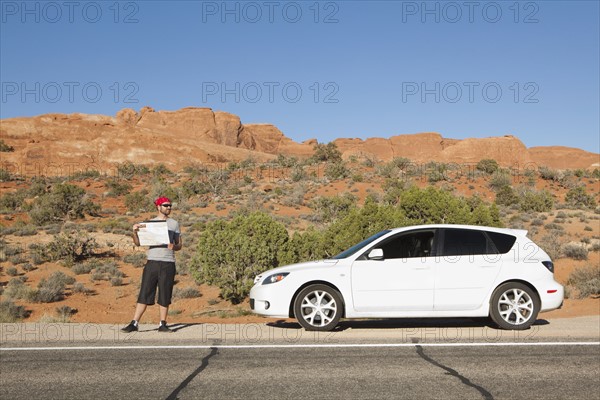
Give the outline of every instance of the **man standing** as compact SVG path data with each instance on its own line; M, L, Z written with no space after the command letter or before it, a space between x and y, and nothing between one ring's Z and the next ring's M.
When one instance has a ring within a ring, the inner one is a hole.
M174 252L182 249L182 243L179 224L176 220L169 218L172 208L172 202L167 197L158 197L154 203L157 208L158 216L150 221L166 221L169 235L169 244L149 247L147 251L147 262L142 273L142 280L134 317L130 324L121 330L128 333L138 330L138 322L146 310L147 306L155 304L156 292L158 286L158 303L160 307L160 319L159 332L174 332L167 326L166 321L173 290L176 269ZM142 224L134 224L133 229L133 241L136 246L140 246L138 232Z

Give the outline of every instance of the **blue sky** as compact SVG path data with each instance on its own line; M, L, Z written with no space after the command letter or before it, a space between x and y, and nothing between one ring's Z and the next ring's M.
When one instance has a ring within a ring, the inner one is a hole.
M52 112L78 112L114 115L121 108L150 106L158 110L173 110L189 106L209 107L239 115L243 123L273 123L287 136L299 142L313 137L324 143L339 137L388 137L401 134L435 131L449 138L516 135L528 146L563 145L600 153L600 57L599 42L600 10L598 1L268 1L2 1L0 41L1 118L37 115Z

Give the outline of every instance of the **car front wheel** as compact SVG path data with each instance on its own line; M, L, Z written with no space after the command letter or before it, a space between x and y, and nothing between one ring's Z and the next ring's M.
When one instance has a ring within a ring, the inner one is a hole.
M340 294L329 286L321 284L313 284L303 289L296 298L294 304L294 310L295 316L301 326L307 330L316 331L330 331L336 327L342 315L343 306Z
M529 328L535 321L540 309L540 301L535 291L521 283L513 282L509 282L499 286L494 293L491 300L490 309L490 315L493 321L502 329L515 330L523 330Z

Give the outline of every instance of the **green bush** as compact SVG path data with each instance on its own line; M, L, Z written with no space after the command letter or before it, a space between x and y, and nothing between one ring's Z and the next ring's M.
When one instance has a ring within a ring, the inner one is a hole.
M357 197L349 193L345 193L341 195L330 197L317 197L309 202L309 206L318 217L320 221L327 223L348 213L352 207L356 206L357 201Z
M51 191L40 196L34 201L31 209L29 215L33 223L40 225L72 219L83 218L85 214L94 215L98 215L100 207L89 200L86 195L85 191L81 188L74 185L60 183L52 187Z
M6 144L5 141L0 139L0 152L12 152L14 151L14 147Z
M581 206L589 208L596 208L596 202L593 195L588 194L583 186L578 186L568 191L565 197L565 201L569 204L575 206Z
M126 179L128 180L138 175L142 176L147 175L150 171L147 166L135 164L130 161L126 161L117 165L117 169L118 177L122 179Z
M9 299L32 301L35 299L35 291L27 285L20 279L16 278L12 278L8 283L4 291L3 295Z
M327 178L331 180L336 180L343 179L349 176L349 171L346 167L344 161L338 161L334 162L329 162L325 167L324 173Z
M108 189L108 197L116 197L129 194L129 193L133 187L131 184L113 178L107 181L106 185Z
M156 208L147 190L143 188L143 190L131 193L125 196L125 205L128 211L136 214L142 212L149 212L155 210Z
M477 163L476 168L478 170L484 172L488 174L492 174L499 170L499 166L496 160L492 159L482 159Z
M35 296L35 301L43 303L47 303L59 301L64 298L64 291L67 285L75 283L75 279L67 275L60 271L56 271L50 275L47 279L43 278L40 281Z
M197 288L193 287L179 288L176 287L173 292L173 297L176 299L184 299L197 298L201 296L200 292Z
M506 172L501 170L498 170L492 174L489 184L489 187L494 190L497 191L511 184L511 179L510 175Z
M478 200L470 202L463 198L455 196L451 193L443 190L432 187L428 187L424 189L420 189L416 187L412 187L401 194L400 200L398 206L408 220L410 224L433 224L437 223L456 224L472 224L492 226L501 226L500 216L498 210L494 205L488 206Z
M541 191L527 190L521 194L519 202L519 206L521 211L527 212L531 211L536 212L544 212L551 211L554 205L554 201L551 194L545 190Z
M190 266L193 276L200 282L218 286L221 290L221 296L235 304L244 300L253 284L254 277L259 273L279 266L279 255L288 240L288 235L283 224L276 222L271 216L261 213L253 213L248 215L239 215L230 222L219 220L207 224L205 229L200 235L195 255Z
M146 263L146 257L145 253L140 252L136 252L136 253L129 254L123 257L123 261L127 263L132 264L135 268L139 268L143 267Z
M98 245L94 238L80 232L72 232L68 233L63 233L54 236L53 240L44 247L43 252L49 261L61 261L67 266L72 266L76 261L80 261L93 256L94 252Z
M9 300L0 301L0 323L13 323L18 322L22 320L27 317L29 313L25 309L25 307L16 305L13 301Z
M600 266L587 265L587 266L582 267L575 270L570 274L567 283L567 285L575 288L578 294L576 298L582 299L591 296L596 296L600 295Z
M507 185L502 187L497 190L495 202L499 205L510 206L517 204L519 204L519 198L516 193L514 189L510 186Z
M576 260L588 260L588 251L586 247L582 244L569 243L569 244L564 245L562 249L562 253L565 257L570 258Z
M342 161L342 155L335 143L331 142L326 144L322 144L318 143L314 146L314 151L311 161L316 162L323 162L338 163Z

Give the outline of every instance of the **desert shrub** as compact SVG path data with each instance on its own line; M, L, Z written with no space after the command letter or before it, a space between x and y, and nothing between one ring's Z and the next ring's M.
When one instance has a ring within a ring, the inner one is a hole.
M143 165L139 165L135 164L130 161L126 161L117 165L117 171L119 178L130 180L135 176L140 176L147 175L150 171L148 167Z
M400 199L402 192L407 189L407 184L406 180L402 179L394 178L386 178L381 188L384 190L383 203L390 205L397 205Z
M129 254L123 257L123 261L127 263L131 264L136 268L140 268L144 266L146 262L146 256L144 253L140 252L136 252L136 253Z
M6 144L5 141L0 139L0 152L12 152L14 151L14 147Z
M482 159L477 163L476 168L478 170L484 172L488 174L492 174L499 170L499 166L496 160L492 159Z
M128 211L136 214L140 212L147 212L155 210L155 207L151 198L147 190L143 188L143 190L131 193L125 196L125 205Z
M356 205L357 197L349 193L345 193L341 195L330 197L317 197L309 202L309 206L319 218L320 221L327 223L348 213L350 209Z
M108 189L108 197L116 197L128 194L134 186L126 182L123 182L117 179L113 178L107 181L106 185Z
M68 184L58 184L53 187L51 191L36 198L29 213L32 222L39 225L71 219L83 218L85 214L97 215L100 207L92 202L88 199L84 190L74 185Z
M27 190L20 189L13 193L6 193L0 196L0 212L17 211L23 208L24 204L24 201L27 196ZM0 181L4 181L3 180L0 176Z
M541 178L545 180L550 180L558 182L562 177L562 175L559 171L545 166L541 166L539 169L539 173Z
M338 163L342 161L342 155L335 143L331 142L326 144L322 144L318 143L314 146L314 152L311 158L311 162L323 162Z
M92 281L103 280L109 281L113 278L123 278L124 276L123 272L120 271L116 263L110 260L109 262L98 264L92 272L91 279Z
M445 223L456 224L473 224L493 226L501 226L500 216L498 210L495 205L488 206L480 200L474 200L468 201L464 198L455 196L450 192L432 187L428 187L424 189L420 189L416 187L412 187L402 193L400 199L398 207L402 211L411 224Z
M286 156L282 154L279 154L276 160L276 163L280 166L286 168L292 168L297 166L298 164L298 158L296 157L290 156Z
M563 244L560 238L561 234L559 231L554 230L550 230L547 234L542 237L538 242L539 246L548 254L550 258L554 260L558 259L562 257L562 250Z
M73 284L76 280L74 278L67 275L60 271L56 271L50 275L47 279L43 278L39 282L37 290L35 294L35 301L43 303L47 303L59 301L64 298L64 291L67 285Z
M7 182L12 180L12 174L7 170L3 168L0 168L0 182Z
M495 202L499 205L511 206L519 203L519 198L516 193L514 189L510 186L506 185L498 189L496 193L496 197Z
M12 276L14 276L13 277L18 275L18 271L16 267L10 266L12 267L8 267L6 270L7 275Z
M12 278L8 283L2 295L9 299L19 299L27 301L32 301L35 297L35 291L27 285L20 279L16 278Z
M539 212L544 212L551 211L554 205L554 201L551 194L547 190L539 191L530 190L526 190L520 195L519 202L519 206L521 211L530 212L528 211Z
M109 283L110 281L111 286L122 286L123 284L123 278L119 276L113 276L112 278L111 276Z
M497 191L507 186L510 186L511 182L511 177L506 171L498 170L493 173L490 179L489 183L489 187L494 190Z
M285 245L283 250L280 254L280 264L291 264L306 261L317 260L326 257L327 251L324 247L323 238L323 232L318 230L314 226L310 226L305 232L295 232Z
M576 260L588 260L588 250L583 244L569 243L563 246L562 251L562 256Z
M335 162L328 162L325 168L324 173L327 178L331 180L336 180L343 179L349 176L349 172L345 165L344 161L339 161Z
M160 163L153 168L152 168L151 172L154 176L159 177L164 175L168 176L173 175L173 172L168 169L163 163Z
M569 276L567 283L567 285L573 287L577 292L577 298L583 299L592 296L596 296L600 295L600 266L588 265L574 270Z
M94 269L98 267L101 263L97 260L91 260L89 261L76 263L72 265L71 270L73 272L77 275L88 274Z
M578 186L568 191L565 197L565 201L569 204L575 206L580 206L590 208L596 207L596 202L593 195L588 194L583 186Z
M57 316L59 321L64 323L69 322L70 319L73 314L77 313L77 309L75 309L67 305L62 305L64 306L57 307L55 310Z
M82 293L86 295L87 295L93 292L91 291L93 290L86 288L84 284L80 282L77 282L73 284L72 291L74 293Z
M239 215L230 222L218 220L207 224L204 230L200 235L195 255L190 266L193 276L200 282L218 286L222 297L234 303L239 303L246 297L253 284L253 277L265 270L277 267L279 263L279 254L288 240L288 235L284 226L268 215L261 213L253 213L248 215Z
M182 299L197 298L201 296L200 292L197 288L193 287L180 288L176 287L173 293L173 297L176 299Z
M80 232L71 232L67 233L63 233L54 236L53 240L45 246L44 251L45 254L50 261L62 261L65 265L69 266L73 265L74 262L83 260L94 255L94 251L98 246L98 245L94 238Z
M18 322L22 320L28 316L28 313L23 306L16 305L13 301L9 300L0 301L0 323L13 323Z

